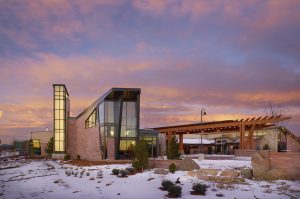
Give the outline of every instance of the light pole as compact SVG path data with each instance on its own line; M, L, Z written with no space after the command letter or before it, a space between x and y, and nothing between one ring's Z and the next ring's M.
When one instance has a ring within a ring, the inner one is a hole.
M202 125L203 116L207 116L205 109L206 108L202 108L201 111L201 123ZM202 129L200 133L201 137L201 147L203 153L202 140Z

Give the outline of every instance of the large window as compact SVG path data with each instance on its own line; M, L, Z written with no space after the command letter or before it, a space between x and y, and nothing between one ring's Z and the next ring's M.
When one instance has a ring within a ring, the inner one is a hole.
M55 152L64 152L65 150L65 144L66 124L66 100L68 97L67 92L64 86L60 85L55 85L54 88L54 131L55 143L55 147L54 145Z
M121 137L136 137L137 131L137 125L136 102L123 102L122 118L121 129Z
M97 125L97 116L96 111L97 113L96 109L95 109L88 118L85 123L85 127L88 128L93 127Z

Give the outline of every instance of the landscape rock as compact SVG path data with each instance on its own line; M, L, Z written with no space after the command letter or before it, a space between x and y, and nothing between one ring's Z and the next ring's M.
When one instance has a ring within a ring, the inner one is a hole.
M201 169L199 170L198 171L198 172L202 172L207 174L208 175L212 175L213 176L217 175L220 171L219 169Z
M223 170L220 175L222 176L229 177L238 177L239 176L239 172L235 170Z
M244 168L242 169L241 170L241 176L244 178L249 179L253 179L253 176L252 169L248 168Z
M194 161L193 160L192 158L188 157L185 158L180 162L178 170L187 171L191 170L200 169L199 165Z
M245 183L245 180L242 178L225 177L218 176L209 176L209 180L212 181L219 183Z
M163 175L167 175L169 172L167 170L160 168L158 168L154 170L155 175L156 174Z
M268 151L261 151L263 152L253 154L251 157L251 161L253 174L254 178L259 179L264 178L265 175L269 169L270 165L269 164L268 155Z

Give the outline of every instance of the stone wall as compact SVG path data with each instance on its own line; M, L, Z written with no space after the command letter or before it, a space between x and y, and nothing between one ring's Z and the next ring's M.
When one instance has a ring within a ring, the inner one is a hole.
M264 151L260 151L260 152L254 154L251 159L253 174L254 178L257 179L273 180L284 179L299 180L300 178L300 153L296 153L288 152L284 153Z

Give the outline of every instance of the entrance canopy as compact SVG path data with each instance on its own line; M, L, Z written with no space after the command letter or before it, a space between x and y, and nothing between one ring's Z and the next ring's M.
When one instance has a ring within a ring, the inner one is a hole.
M270 116L254 118L250 118L237 120L228 120L211 122L207 122L190 124L170 126L152 128L162 133L165 133L167 136L168 144L171 139L173 135L179 135L179 144L180 150L183 150L183 134L189 134L210 133L210 134L223 132L222 133L237 131L241 132L240 133L240 149L254 149L253 136L254 131L264 129L268 127L274 126L278 122L279 122L291 119L291 117L284 117L279 115L277 116ZM246 135L245 131L248 131L248 134Z

